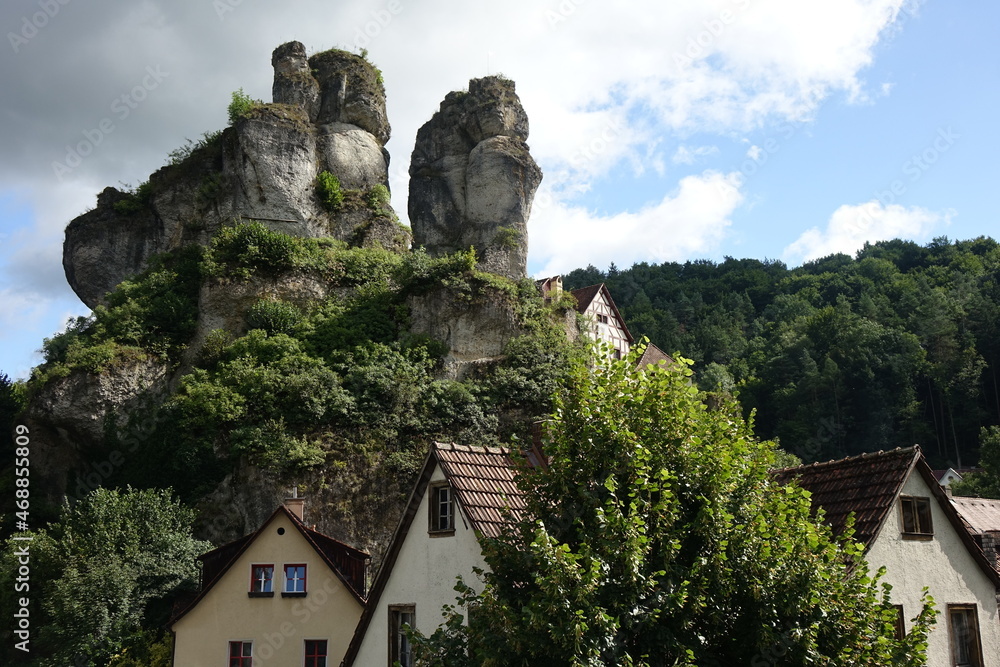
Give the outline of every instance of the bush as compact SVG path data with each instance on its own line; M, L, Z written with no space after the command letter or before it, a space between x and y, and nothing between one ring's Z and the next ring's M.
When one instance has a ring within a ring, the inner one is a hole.
M132 216L149 209L152 202L153 191L149 181L144 181L134 189L125 192L125 197L121 199L113 204L113 210L120 215L128 216Z
M260 222L251 221L246 223L223 228L212 242L211 255L211 264L224 264L241 269L236 272L245 277L256 271L273 275L296 267L299 248L294 238L288 235L272 231Z
M332 212L339 210L343 203L344 196L339 179L328 171L324 171L317 175L316 182L316 192L321 204L327 211Z
M253 99L245 93L242 87L235 91L231 95L231 101L227 108L229 122L232 126L251 111L263 105L262 101Z
M247 315L248 326L252 329L262 329L270 334L281 333L291 333L302 319L302 315L299 309L294 304L278 300L262 300L252 306Z
M375 211L380 211L389 204L391 196L387 187L381 184L377 184L368 190L365 196L365 200L369 208Z

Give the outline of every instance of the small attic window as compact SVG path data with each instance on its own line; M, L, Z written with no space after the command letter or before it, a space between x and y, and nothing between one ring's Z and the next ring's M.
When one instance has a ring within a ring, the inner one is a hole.
M448 482L439 482L430 485L429 494L429 532L431 536L438 536L453 535L455 530L455 517L453 492Z
M926 497L920 497L900 496L900 506L902 518L902 533L904 537L923 538L930 538L933 534L933 529L930 499Z
M607 324L609 323L609 319L607 315L601 314L597 314L597 319L598 323Z

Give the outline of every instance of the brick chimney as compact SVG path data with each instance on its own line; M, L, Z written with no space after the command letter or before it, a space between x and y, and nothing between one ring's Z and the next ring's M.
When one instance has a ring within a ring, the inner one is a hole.
M285 499L284 503L286 508L301 521L304 521L304 508L305 498L298 498L297 488L293 488L292 497Z

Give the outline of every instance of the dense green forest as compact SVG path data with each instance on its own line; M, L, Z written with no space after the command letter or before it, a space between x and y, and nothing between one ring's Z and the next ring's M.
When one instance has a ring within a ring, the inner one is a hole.
M604 281L635 337L647 336L655 345L694 360L700 388L737 395L746 413L754 410L757 436L778 439L782 447L809 462L918 443L935 466L970 466L978 460L981 427L1000 424L1000 244L988 237L965 241L937 238L925 246L898 239L867 245L853 257L839 253L790 269L780 261L726 258L720 263L706 260L658 264L639 263L626 270L577 269L563 278L568 290Z

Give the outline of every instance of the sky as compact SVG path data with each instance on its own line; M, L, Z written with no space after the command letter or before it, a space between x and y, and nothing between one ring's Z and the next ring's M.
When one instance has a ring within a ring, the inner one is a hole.
M363 49L384 74L392 138L388 144L393 205L405 222L408 163L417 129L430 118L448 91L466 89L469 79L499 73L513 79L530 120L529 146L544 175L529 221L529 272L538 278L582 267L744 257L785 261L790 267L837 252L855 253L867 240L997 237L994 204L1000 149L996 120L1000 99L1000 3L986 0L692 0L605 3L592 0L509 0L503 3L437 0L372 0L363 2L230 0L5 0L0 11L0 373L22 379L42 360L37 350L72 317L89 313L67 284L61 263L63 232L70 219L94 207L97 193L109 186L137 185L165 163L168 151L225 126L229 95L240 87L253 97L270 101L272 49L296 39L312 53L332 48Z

